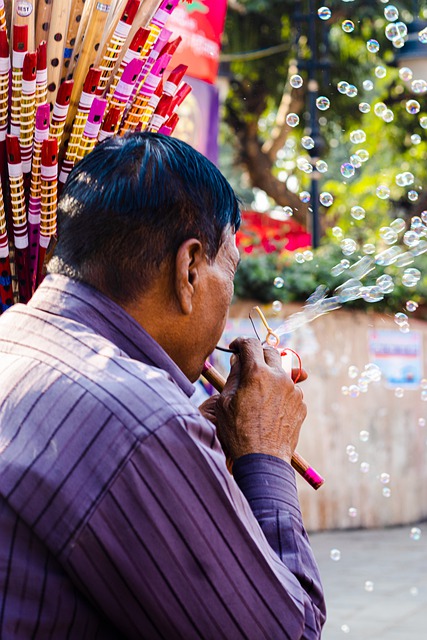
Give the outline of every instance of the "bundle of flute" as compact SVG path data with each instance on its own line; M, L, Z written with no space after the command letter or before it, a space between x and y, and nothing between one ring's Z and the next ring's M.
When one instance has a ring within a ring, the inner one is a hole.
M184 64L173 68L172 56L181 42L164 26L180 0L54 0L14 1L12 5L0 0L0 314L15 302L27 302L43 278L45 257L56 232L56 216L57 198L72 168L100 142L111 136L146 130L171 135L180 119L176 110L191 90L184 78L187 68Z

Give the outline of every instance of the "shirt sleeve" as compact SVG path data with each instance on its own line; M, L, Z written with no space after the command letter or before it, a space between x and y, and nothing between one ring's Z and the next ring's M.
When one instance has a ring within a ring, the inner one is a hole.
M176 417L160 427L136 447L68 550L64 564L76 583L126 638L138 639L269 640L273 639L312 640L319 639L324 617L323 599L315 563L302 527L295 491L295 480L281 461L263 456L248 456L238 461L235 469L236 481L227 471L224 457L218 446L212 442L212 428L200 417Z

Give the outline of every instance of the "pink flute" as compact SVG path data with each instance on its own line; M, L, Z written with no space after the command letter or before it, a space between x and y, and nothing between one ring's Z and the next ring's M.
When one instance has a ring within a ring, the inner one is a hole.
M319 475L297 452L294 452L291 461L291 463L295 470L316 490L324 483L324 478ZM217 391L221 392L224 387L226 380L207 360L204 365L203 372L202 374L206 379Z
M111 85L104 90L104 94L108 91L107 100L110 101L114 93L116 87L121 78L125 68L134 59L139 59L150 34L150 30L143 28L139 28L135 34L129 46L124 55L117 72L115 75ZM101 95L103 92L99 89L96 94Z
M172 103L172 97L164 95L161 98L155 111L153 114L149 124L147 130L151 132L158 132L159 129L164 123L168 118Z
M47 99L47 45L45 39L39 43L37 50L37 61L36 84L36 107L41 104L45 103Z
M50 109L48 104L45 103L37 107L35 122L34 142L29 203L28 212L29 248L29 272L31 291L34 292L36 284L38 256L39 250L40 217L41 207L41 153L43 141L48 139L49 133L49 117Z
M150 72L153 72L155 62L161 56L161 51L168 40L172 32L164 28L161 32L156 42L150 51L147 60L145 61L137 81L134 88L129 102L132 103L140 91L142 85L146 80Z
M0 314L13 304L13 298L11 272L10 266L9 247L7 230L2 187L0 182Z
M28 25L13 25L13 40L12 63L11 103L10 126L10 131L12 135L19 136L21 111L20 109L22 88L22 76L24 59L28 49Z
M66 80L60 85L53 110L49 133L49 136L57 139L59 148L61 141L69 108L71 95L74 83L74 80Z
M116 130L119 125L121 113L119 108L113 106L108 112L102 124L98 137L98 142L101 142L113 136Z
M120 110L120 118L114 133L116 133L119 127L120 121L132 92L133 88L141 70L143 63L142 59L135 58L129 62L129 63L124 70L121 78L118 83L113 96L109 102L109 109L116 107Z
M0 30L0 141L5 141L8 125L8 110L9 88L9 75L10 65L9 48L6 30Z
M174 97L183 78L189 66L182 64L180 64L170 72L168 78L164 83L164 95Z
M31 166L35 112L36 75L37 63L37 52L28 52L24 57L21 101L21 123L19 137L22 165L23 172L24 176L31 172Z
M40 226L39 249L36 287L41 283L44 277L43 269L46 253L50 240L56 231L57 191L58 159L58 142L57 138L49 138L42 141L41 162L41 205Z
M163 93L163 79L161 79L150 99L147 106L145 108L140 121L139 125L137 126L137 130L144 131L146 130L149 123L152 115L154 111L157 107Z
M10 191L10 198L12 217L14 242L15 248L15 260L20 302L27 302L30 296L29 289L28 254L28 234L25 202L24 183L18 136L8 134L6 137L6 143Z
M179 116L175 113L174 112L162 126L159 130L159 133L170 136L174 131L179 121Z
M150 27L154 26L158 28L159 32L165 25L170 16L174 10L177 6L180 0L163 0L159 7L154 14L150 22Z
M91 107L89 115L87 119L83 134L80 141L79 146L76 153L76 157L75 161L77 162L90 153L95 146L102 123L107 105L107 100L99 98L94 98Z

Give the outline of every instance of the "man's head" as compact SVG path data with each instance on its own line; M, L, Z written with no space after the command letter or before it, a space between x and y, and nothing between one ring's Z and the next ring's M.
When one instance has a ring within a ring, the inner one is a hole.
M241 221L238 202L231 187L216 167L190 146L176 139L156 134L140 133L122 137L114 137L100 145L77 165L70 175L58 205L58 243L48 269L51 273L63 273L92 285L129 311L166 349L177 360L174 352L184 347L184 337L177 332L187 330L193 333L204 321L201 306L202 296L207 306L212 273L230 256L235 270L236 253L233 236ZM149 307L164 315L159 321L165 328L170 317L174 320L162 342L147 314ZM211 336L219 332L224 321L219 310L212 319ZM211 345L203 344L208 341L200 335L200 342L194 346L206 356ZM165 319L162 301L170 311ZM210 311L206 308L206 319Z

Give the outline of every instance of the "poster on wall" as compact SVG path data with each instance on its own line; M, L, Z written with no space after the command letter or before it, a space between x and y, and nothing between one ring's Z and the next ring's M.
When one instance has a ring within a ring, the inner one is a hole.
M422 342L422 332L412 331L403 334L399 331L383 329L385 330L370 330L368 335L370 362L376 364L381 370L383 380L388 387L402 387L408 389L418 389L423 375Z

